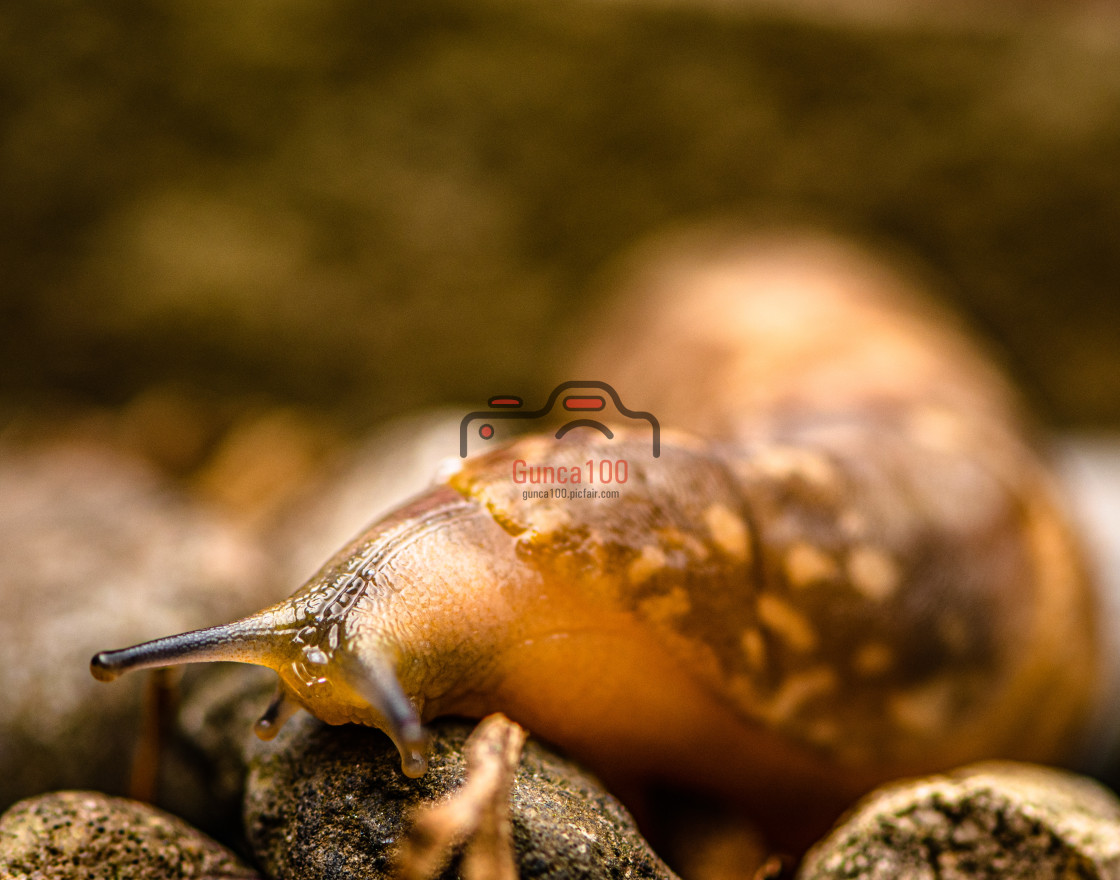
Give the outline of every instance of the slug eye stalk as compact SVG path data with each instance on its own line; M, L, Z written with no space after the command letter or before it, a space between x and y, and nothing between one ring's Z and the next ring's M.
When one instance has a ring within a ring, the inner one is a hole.
M100 652L91 659L90 668L93 678L110 683L129 671L189 663L225 661L242 662L274 668L274 636L266 623L252 618L157 639L119 650Z

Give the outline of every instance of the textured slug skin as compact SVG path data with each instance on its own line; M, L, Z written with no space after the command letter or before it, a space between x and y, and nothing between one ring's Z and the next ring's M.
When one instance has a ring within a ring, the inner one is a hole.
M536 436L467 462L450 485L485 508L508 535L547 612L511 635L500 651L503 682L493 705L576 753L609 778L668 777L774 807L842 802L882 780L991 756L1068 761L1096 689L1098 657L1091 585L1041 463L1026 441L1016 400L1002 378L942 314L896 290L901 283L835 250L762 251L727 249L665 265L637 282L581 374L611 381L629 403L687 431L665 431L661 457L653 460L640 430L614 439ZM630 474L616 501L524 499L510 476L514 460L569 467L604 458L628 461Z

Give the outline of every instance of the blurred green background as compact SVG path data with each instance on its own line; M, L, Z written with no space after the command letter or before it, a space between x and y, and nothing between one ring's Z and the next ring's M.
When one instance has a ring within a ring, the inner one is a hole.
M1120 425L1120 14L1095 4L850 4L840 12L805 3L507 2L503 0L206 0L181 4L120 0L89 4L43 0L4 4L0 19L0 412L6 421L100 409L177 412L168 424L198 427L197 449L167 454L187 468L244 406L293 408L347 433L423 403L481 401L494 392L550 386L560 345L578 333L605 265L643 237L667 227L729 214L763 222L809 222L904 252L926 264L947 296L997 345L1045 418L1060 426L1103 427Z

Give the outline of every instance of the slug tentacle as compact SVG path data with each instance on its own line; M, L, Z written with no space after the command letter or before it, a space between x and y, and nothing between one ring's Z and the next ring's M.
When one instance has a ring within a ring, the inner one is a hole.
M110 682L128 671L197 662L235 661L275 668L277 629L286 622L279 606L234 622L153 640L120 650L100 652L92 658L90 666L92 675L99 681Z
M423 775L427 768L427 742L417 706L406 696L394 671L378 654L346 652L339 652L334 678L335 686L352 692L357 702L366 704L380 716L383 731L392 739L400 754L403 774L414 778Z
M254 731L259 738L266 741L273 739L286 722L301 706L288 694L282 685L280 685L269 706L254 725Z

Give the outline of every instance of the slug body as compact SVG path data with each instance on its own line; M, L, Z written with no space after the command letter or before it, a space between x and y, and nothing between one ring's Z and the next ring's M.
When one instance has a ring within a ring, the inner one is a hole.
M450 714L478 717L499 710L621 785L656 779L684 782L768 808L833 812L879 781L988 757L1067 759L1095 692L1098 662L1092 593L1041 466L1021 436L1014 399L1001 378L943 318L892 292L898 282L828 249L799 255L729 248L669 261L643 279L612 325L620 329L584 360L585 370L677 430L663 431L660 458L651 458L648 439L619 427L609 442L593 430L529 436L476 458L343 548L295 596L242 621L94 657L93 674L106 680L129 668L228 658L270 666L280 675L281 693L257 729L268 734L298 705L331 724L354 722L381 727L396 741L406 773L423 773L423 721ZM615 499L528 498L513 474L517 463L571 472L604 458L629 464Z

